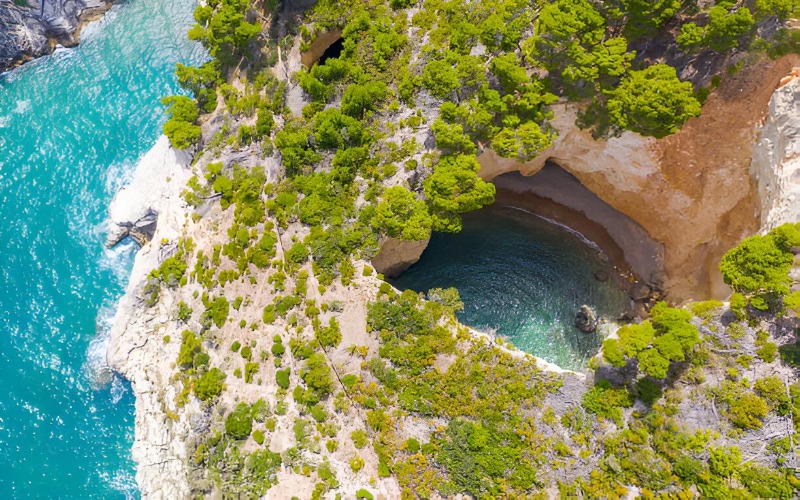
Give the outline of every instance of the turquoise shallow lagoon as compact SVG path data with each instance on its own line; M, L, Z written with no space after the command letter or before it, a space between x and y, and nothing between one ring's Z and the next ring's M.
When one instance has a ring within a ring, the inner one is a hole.
M104 19L85 30L83 43L76 49L63 50L0 76L0 362L0 498L108 498L137 496L130 450L133 439L133 396L126 383L104 369L105 336L115 303L123 291L135 249L130 244L108 251L103 248L105 219L109 200L130 174L136 162L154 143L164 119L160 97L178 91L173 72L175 63L197 61L203 57L199 47L185 39L190 24L193 0L133 0L116 5Z
M568 369L579 369L597 352L605 335L614 329L614 322L630 304L627 295L612 279L602 282L595 279L594 272L601 270L611 275L613 271L598 249L578 234L525 211L509 207L493 206L463 215L463 230L457 234L435 234L420 260L392 283L399 288L424 292L432 288L457 287L466 308L457 315L461 322L474 328L505 337L522 350ZM589 304L608 321L593 334L584 333L573 326L575 314L582 304Z

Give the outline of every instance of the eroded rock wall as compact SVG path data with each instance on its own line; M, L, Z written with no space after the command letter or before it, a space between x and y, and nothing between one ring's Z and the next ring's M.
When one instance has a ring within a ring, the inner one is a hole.
M768 114L759 132L758 140L753 148L752 172L758 185L761 230L765 232L787 222L797 222L800 218L800 78L795 77L775 91L770 102Z

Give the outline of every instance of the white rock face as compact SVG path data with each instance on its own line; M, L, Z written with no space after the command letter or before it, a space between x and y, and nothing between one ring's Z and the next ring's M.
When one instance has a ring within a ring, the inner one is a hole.
M191 174L188 155L171 148L166 137L162 136L148 153L140 160L131 183L116 195L109 210L112 226L135 222L148 213L157 213L157 226L151 243L145 244L137 254L126 293L120 301L113 324L107 355L109 365L130 380L136 397L135 410L135 439L132 454L138 465L136 479L144 498L185 498L189 495L185 466L186 445L181 437L188 434L190 416L197 412L190 405L177 421L167 419L162 405L165 399L173 400L176 395L167 393L174 390L160 375L169 372L172 356L165 356L162 337L165 331L173 328L172 321L166 313L172 305L172 299L165 292L155 307L146 309L139 294L150 271L159 265L171 245L161 245L162 239L173 243L180 234L189 211L180 194Z
M758 141L753 148L752 172L757 181L761 211L760 215L762 232L766 232L781 224L800 220L800 78L795 78L774 92L770 102L769 113L760 130Z

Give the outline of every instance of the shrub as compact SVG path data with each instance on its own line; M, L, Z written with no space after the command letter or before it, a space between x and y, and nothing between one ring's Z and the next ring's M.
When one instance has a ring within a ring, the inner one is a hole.
M350 466L353 472L358 472L363 468L365 464L363 459L357 456L350 460Z
M622 413L621 408L626 408L633 405L633 398L625 388L613 388L608 380L601 379L594 387L584 394L582 402L583 406L588 412L593 413L599 416L613 420L618 426L622 426Z
M260 367L259 363L255 362L246 362L245 365L244 375L244 379L246 383L252 383L253 377Z
M199 400L206 401L218 397L223 391L225 387L224 382L226 376L224 372L217 368L213 368L207 371L194 382L194 391Z
M755 393L764 398L769 405L780 415L787 415L791 408L789 395L787 395L786 388L782 380L774 376L768 376L756 381L753 387Z
M312 417L316 422L320 423L324 422L327 418L327 414L321 405L317 404L312 408L310 413Z
M296 264L299 264L303 262L307 259L309 254L306 246L299 242L295 242L291 248L287 251L286 256L288 260Z
M288 369L282 370L278 370L276 373L276 379L277 385L283 389L288 389L290 382L290 369L286 368Z
M192 332L188 330L182 331L182 341L178 357L176 362L183 370L193 366L195 355L201 351L202 347L200 339Z
M367 490L363 488L359 489L356 493L356 499L371 500L374 498L372 494ZM352 466L352 461L351 464Z
M732 402L731 401L728 416L733 424L744 429L760 429L762 426L762 421L767 415L768 411L766 402L760 397L752 393L748 392Z
M323 397L333 391L333 382L330 369L325 358L322 354L315 352L306 360L305 370L302 375L302 379L309 388L316 393L317 397Z
M237 352L240 348L241 347L241 343L238 341L234 341L231 345L231 351L233 352Z
M775 343L767 341L763 343L761 347L756 350L757 356L762 360L767 363L771 363L776 359L778 350L777 346Z
M258 399L251 407L251 415L256 422L264 422L269 415L270 414L269 407L264 399Z
M250 360L252 356L252 349L250 346L246 346L241 349L241 353L242 358L246 360Z
M245 403L239 403L234 410L226 417L225 424L225 429L226 433L235 439L243 439L249 436L252 430L252 426L253 422L249 405Z
M368 437L366 432L362 429L359 429L352 432L350 436L354 444L357 449L362 449L367 445L368 441Z
M210 302L206 304L207 309L204 313L204 317L209 318L219 329L227 320L230 306L226 296L218 296Z
M258 429L254 431L253 430L252 436L254 440L257 444L261 445L265 442L265 437L264 432Z
M648 378L643 378L637 381L637 387L638 397L646 404L651 406L662 397L662 390L659 384Z
M742 482L754 497L759 498L789 499L794 497L795 491L791 481L786 474L761 466L751 464L739 471L739 475Z
M736 471L741 461L741 453L738 447L733 446L731 447L711 447L709 462L711 472L716 475L725 478L732 476Z
M337 347L341 341L342 336L338 322L334 317L329 320L329 326L325 328L319 328L315 331L317 340L325 347Z

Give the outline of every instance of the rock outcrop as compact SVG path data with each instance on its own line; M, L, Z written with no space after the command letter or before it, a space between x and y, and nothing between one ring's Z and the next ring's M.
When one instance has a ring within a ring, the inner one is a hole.
M586 333L591 333L596 331L599 323L599 320L595 312L587 305L582 305L575 318L575 326L582 331Z
M57 44L68 47L76 45L79 41L80 29L83 23L94 19L110 8L111 0L0 0L0 73L31 59L52 53Z
M788 222L797 222L800 218L800 78L791 78L771 96L769 113L760 130L758 140L753 148L752 172L757 181L760 206L760 219L762 232L766 232L781 224ZM795 73L800 72L797 68Z
M378 254L372 259L371 263L378 272L390 277L396 277L416 262L418 261L422 253L430 241L430 237L420 241L411 241L394 238L385 238L381 243L381 248Z

